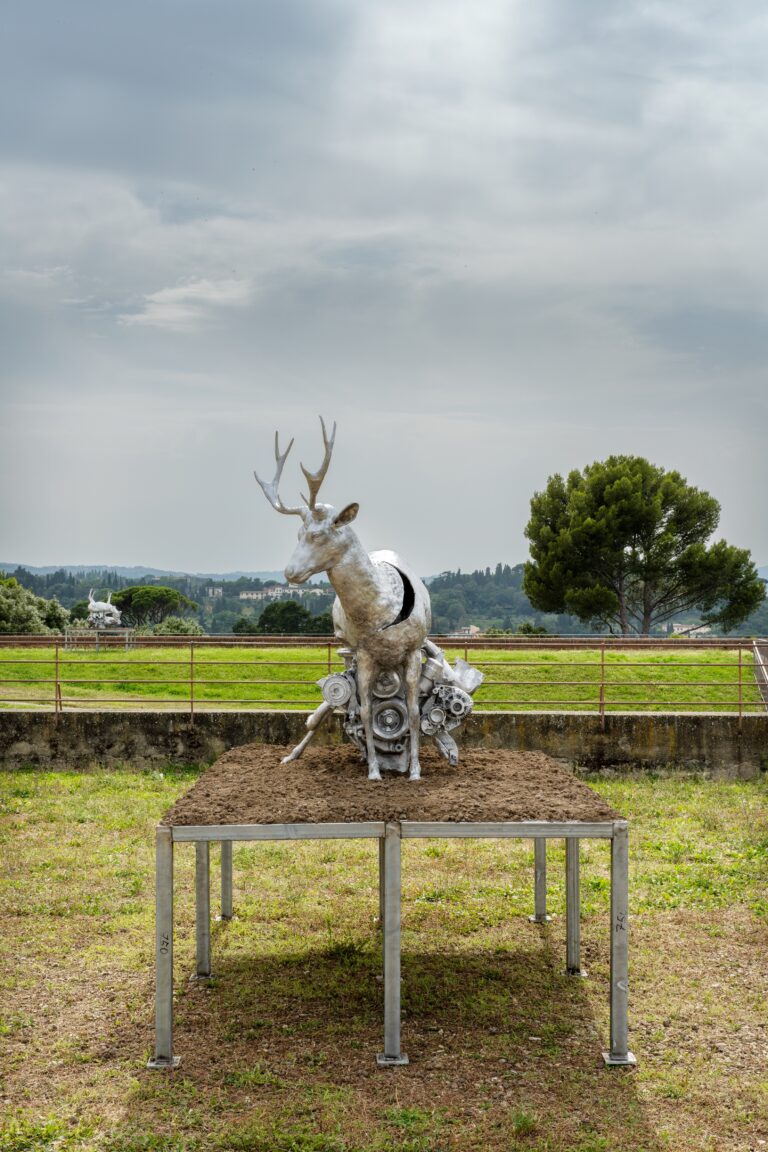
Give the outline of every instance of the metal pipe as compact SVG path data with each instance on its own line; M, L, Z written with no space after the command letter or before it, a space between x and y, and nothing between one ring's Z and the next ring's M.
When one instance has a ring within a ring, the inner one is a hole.
M385 878L385 842L384 837L379 837L378 842L378 849L379 871L378 875L379 887L379 913L378 926L382 928L384 924L385 908L385 893L386 889Z
M546 923L551 919L547 914L547 873L546 850L546 839L538 837L534 839L534 915L528 917L530 921L536 923Z
M155 1057L148 1062L148 1069L165 1069L177 1067L180 1058L173 1056L173 844L171 827L159 826L156 832L156 985L155 1008Z
M610 954L610 1050L602 1054L608 1066L636 1064L636 1058L628 1049L628 854L628 824L624 821L615 821L611 848L611 931Z
M581 968L580 961L580 861L579 857L580 841L576 838L568 838L566 842L566 967L568 975L579 976L586 976L586 972Z
M408 1057L400 1051L400 968L401 898L401 841L399 823L387 823L384 841L384 872L385 876L383 948L384 968L384 1052L376 1056L379 1066L391 1066L408 1064Z
M221 846L221 921L231 920L233 916L233 841L222 841Z
M205 979L211 977L210 901L210 842L196 842L196 866L195 870L196 890L196 977Z

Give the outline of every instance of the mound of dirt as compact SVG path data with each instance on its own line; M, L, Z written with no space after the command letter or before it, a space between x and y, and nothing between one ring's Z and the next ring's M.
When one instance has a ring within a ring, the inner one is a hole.
M370 782L357 750L351 745L309 748L301 759L283 766L281 759L291 748L258 743L232 749L215 762L163 818L166 825L255 824L378 821L498 821L549 820L608 821L621 818L600 796L570 772L543 753L476 749L462 750L460 765L452 767L430 746L421 750L422 780L413 782L398 774L386 774L382 782Z

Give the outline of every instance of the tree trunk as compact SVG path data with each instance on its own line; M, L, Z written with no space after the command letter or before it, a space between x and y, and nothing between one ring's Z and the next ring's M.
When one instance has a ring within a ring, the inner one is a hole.
M619 609L619 622L622 635L628 635L631 630L629 622L626 601L624 582L623 576L619 581L618 591Z
M650 632L653 611L652 604L652 594L653 590L646 581L643 586L643 609L642 628L641 635L648 636Z

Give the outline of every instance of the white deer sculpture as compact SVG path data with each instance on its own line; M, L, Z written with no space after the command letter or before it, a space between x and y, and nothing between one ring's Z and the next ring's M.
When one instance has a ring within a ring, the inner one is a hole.
M351 525L360 507L354 502L337 511L333 506L317 503L317 496L329 466L336 433L335 422L330 439L320 417L325 453L321 468L314 474L301 467L308 485L309 497L302 497L306 507L285 507L277 492L285 461L294 442L281 455L277 432L275 436L276 474L269 484L254 474L271 505L282 514L298 516L303 520L297 546L284 572L291 584L304 584L313 574L325 571L337 595L332 610L335 634L355 655L361 719L364 727L369 780L382 779L372 725L372 689L381 673L395 672L404 677L410 740L409 779L420 779L419 746L420 725L419 696L423 646L431 624L430 594L420 578L392 551L366 552ZM289 759L301 754L305 742L301 743Z
M89 612L88 621L93 627L102 628L121 625L121 612L111 603L112 591L109 592L106 601L93 600L93 588L89 592L88 610Z

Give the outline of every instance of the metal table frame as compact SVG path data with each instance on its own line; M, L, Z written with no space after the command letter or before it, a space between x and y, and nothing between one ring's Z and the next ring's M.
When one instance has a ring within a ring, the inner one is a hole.
M155 1055L147 1066L156 1070L176 1067L180 1060L173 1052L173 863L175 843L194 843L196 851L196 977L203 980L211 977L210 891L210 842L221 843L221 919L232 919L232 842L288 840L376 838L379 843L379 911L383 934L384 1007L384 1051L376 1057L379 1066L395 1066L409 1063L401 1049L400 1026L401 839L419 838L500 838L533 839L535 848L534 914L530 919L541 924L549 919L546 910L546 841L564 838L566 847L566 971L573 976L586 976L580 964L580 888L579 843L581 839L607 839L611 840L610 951L610 1048L602 1054L608 1066L632 1065L636 1062L628 1047L628 823L622 819L610 822L550 821L499 822L385 822L158 826L156 834L156 1026Z

